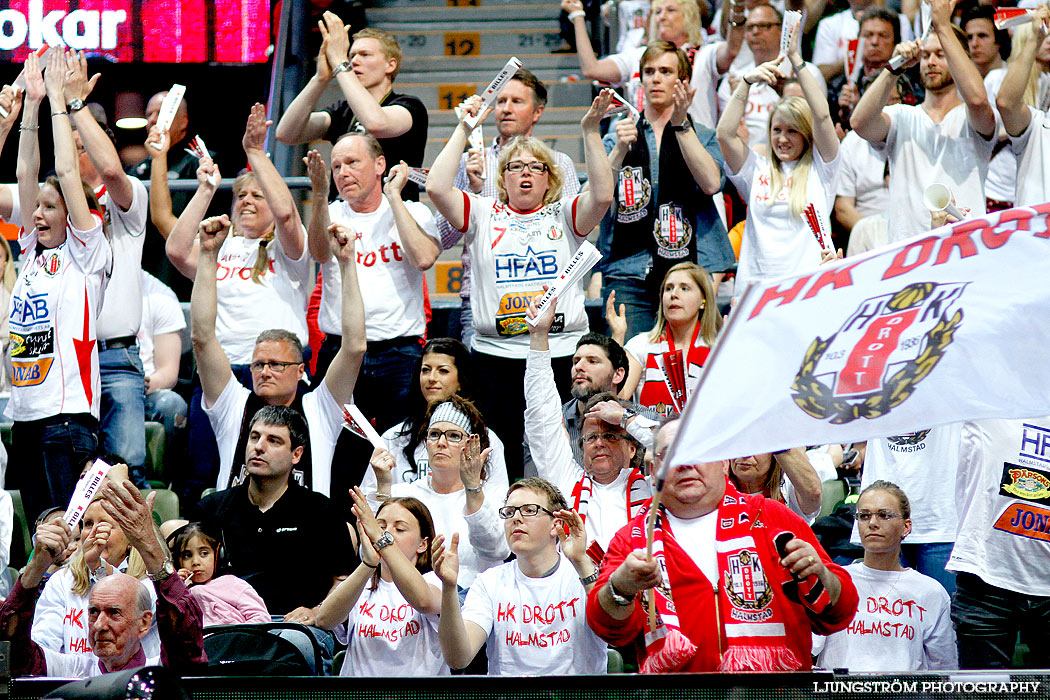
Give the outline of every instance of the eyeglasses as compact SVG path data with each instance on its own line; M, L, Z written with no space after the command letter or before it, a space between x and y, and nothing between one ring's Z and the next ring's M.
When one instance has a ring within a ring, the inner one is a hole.
M864 522L868 522L873 516L877 515L878 519L883 522L892 520L896 518L903 518L902 514L888 511L878 511L876 514L868 511L859 511L854 515L858 521Z
M444 436L448 444L458 444L467 439L468 435L459 430L451 429L443 431L438 429L430 429L426 435L427 441L435 443Z
M272 361L264 362L260 361L258 362L252 362L249 366L251 371L257 373L261 372L266 368L276 374L282 373L290 366L302 364L301 362L294 362Z
M618 443L625 438L624 433L612 432L596 432L594 433L589 433L582 436L582 443L589 445L594 444L599 438L608 443L614 444Z
M523 517L533 517L538 515L540 511L548 514L554 516L553 512L537 504L530 504L515 506L506 505L498 509L499 516L503 519L509 519L515 516L516 512L520 511Z
M768 22L758 22L745 25L745 31L767 31L775 27L780 26L780 23Z
M515 173L519 173L527 168L533 173L538 174L542 174L548 171L548 166L544 162L536 161L526 163L522 161L516 160L507 163L504 169L508 172Z

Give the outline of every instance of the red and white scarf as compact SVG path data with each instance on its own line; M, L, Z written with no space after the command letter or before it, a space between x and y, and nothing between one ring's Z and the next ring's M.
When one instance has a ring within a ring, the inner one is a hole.
M645 510L647 504L651 499L652 495L649 483L637 468L632 468L628 476L628 482L625 492L627 516L627 522ZM585 523L589 500L593 491L593 484L590 476L585 472L581 478L574 487L572 493L573 509L581 516L581 520ZM600 566L604 555L604 551L597 541L592 541L586 551L596 566Z

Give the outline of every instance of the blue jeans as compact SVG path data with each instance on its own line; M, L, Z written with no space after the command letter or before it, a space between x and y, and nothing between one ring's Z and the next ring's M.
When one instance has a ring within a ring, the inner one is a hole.
M304 637L303 633L299 630L293 629L283 629L271 630L274 634L293 643L304 656L315 673L320 676L330 676L335 647L335 635L330 631L318 627L306 625L307 629L320 646L321 651L322 669L318 670L315 665L316 659L314 648L312 642ZM270 616L274 622L282 622L284 618L283 614Z
M1050 623L1050 597L1034 597L992 586L974 574L960 573L957 578L957 589L952 599L951 616L956 632L960 669L1011 668L1018 634L1030 651L1022 667L1029 668L1050 668L1050 639L1045 631Z
M473 317L471 305L469 297L461 297L460 323L461 328L460 341L470 350L472 341L475 334L475 330L473 324Z
M187 425L188 404L179 394L172 390L167 389L156 391L145 396L145 414L146 420L161 423L164 427L166 438L166 450L165 459L172 465L183 464L182 460L185 450L183 443Z
M602 295L603 310L610 291L615 291L615 305L618 313L621 304L625 305L627 324L626 342L639 333L645 333L652 329L656 320L656 312L655 299L648 289L644 277L603 276Z
M95 457L98 447L98 422L89 414L61 414L36 421L15 421L12 430L12 443L16 458L12 463L17 465L18 480L27 519L31 521L48 506L67 506L86 461Z
M953 546L953 542L943 542L941 543L901 544L901 561L904 566L912 568L920 573L935 579L942 584L950 596L956 589L956 575L945 568L950 557Z
M145 386L143 369L138 352L138 345L130 347L103 350L98 353L101 378L100 425L101 451L121 456L128 466L132 481L139 487L145 486L144 467L146 448L145 444L144 407Z

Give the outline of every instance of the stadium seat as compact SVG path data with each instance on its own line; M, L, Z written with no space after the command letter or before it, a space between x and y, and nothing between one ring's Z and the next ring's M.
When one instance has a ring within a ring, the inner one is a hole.
M837 504L845 499L846 496L849 492L849 488L845 480L836 478L827 480L822 483L822 501L820 511L818 517L823 517L831 514Z
M177 495L174 491L167 489L153 489L157 495L153 505L155 519L159 518L159 524L168 520L179 518L179 500Z
M29 523L25 513L20 490L7 490L13 501L14 517L9 565L20 570L27 562L32 551L31 528L33 523Z
M145 477L153 488L167 488L172 481L168 478L165 462L166 444L166 433L162 424L158 422L148 421L145 423L146 441Z
M345 649L336 653L333 659L331 671L331 676L339 676L341 667L345 659L346 653Z
M624 663L623 658L619 651L610 647L607 651L607 673L611 674L616 673L624 673Z

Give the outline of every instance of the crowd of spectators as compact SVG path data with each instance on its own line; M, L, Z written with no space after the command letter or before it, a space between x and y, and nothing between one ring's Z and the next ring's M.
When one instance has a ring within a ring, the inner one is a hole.
M14 446L6 478L36 521L31 561L5 587L0 624L16 675L90 676L158 662L190 675L204 670L206 626L281 620L306 626L328 672L341 647L343 676L605 674L611 649L640 672L809 670L814 667L893 672L1011 667L1020 641L1026 667L1050 668L1047 502L1050 417L926 426L852 445L814 445L669 469L661 492L653 483L724 321L718 297L737 297L746 284L807 270L932 228L923 189L944 183L967 215L1047 201L1048 7L1012 34L996 28L989 6L946 0L894 9L861 0L836 13L822 0L611 2L563 1L563 33L586 78L612 83L632 108L617 110L614 90L600 89L580 121L585 187L571 159L532 134L548 105L547 87L528 69L518 69L488 109L473 95L419 187L429 117L421 99L394 91L403 56L394 36L371 27L351 35L338 16L325 13L315 75L281 115L250 108L241 145L217 144L216 155L168 162L189 140L186 102L167 131L155 122L164 93L153 98L146 161L124 173L104 116L87 103L95 83L83 54L60 48L24 61L24 89L3 87L0 150L18 125L17 183L0 186L0 217L21 225L17 276L9 246L0 247L0 297L8 306L2 391ZM462 337L427 339L426 270L462 240ZM159 420L178 457L171 470L185 520L157 523L145 470L145 420ZM855 480L859 498L845 511L862 558L830 557L811 527L823 511L823 483ZM189 329L196 372L191 391L176 392L184 319L173 291L143 270L143 251L162 244L167 262L191 282ZM331 142L329 163L312 147L305 155L313 206L303 211L264 148L270 127L284 144ZM539 296L595 231L603 257L590 281L569 286L547 305ZM75 528L62 516L79 479L97 457L115 467ZM623 30L616 52L598 59L587 24L605 17ZM220 186L219 161L238 172L229 214L208 216ZM0 565L7 562L12 520L10 498L0 490ZM55 163L39 163L40 115L52 120ZM351 403L374 425L372 445L347 430ZM835 224L831 250L810 229L807 209ZM470 148L472 125L495 114L492 142ZM606 325L589 325L586 290L601 291ZM800 30L782 53L784 11L801 11ZM170 193L171 173L198 179L191 197ZM317 101L334 83L344 100L319 111Z

